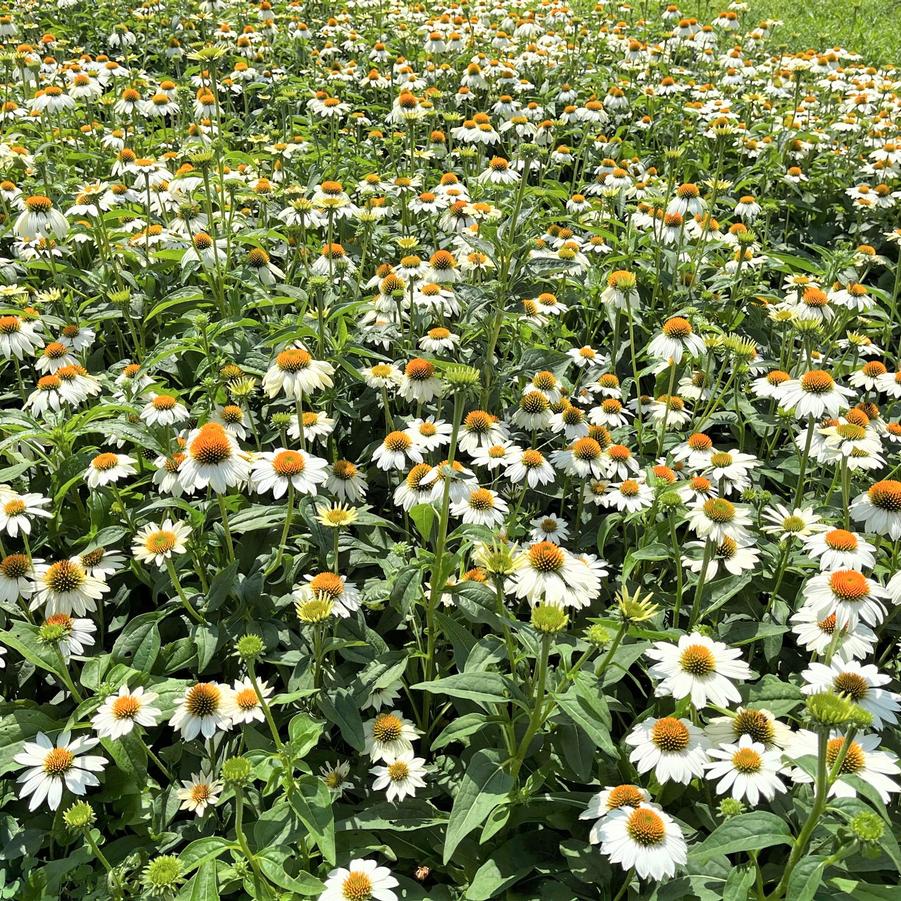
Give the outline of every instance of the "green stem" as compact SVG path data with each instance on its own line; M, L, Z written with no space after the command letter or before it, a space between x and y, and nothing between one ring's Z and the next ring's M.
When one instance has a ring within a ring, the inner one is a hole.
M596 677L599 683L604 674L612 661L613 657L628 629L628 622L624 620L620 625L614 638L610 646L596 671Z
M283 743L281 739L270 708L261 690L255 670L255 666L254 662L249 660L247 664L248 674L250 680L256 693L260 706L263 712L277 748L280 752L283 747Z
M235 562L235 555L233 543L224 496L219 493L217 500L220 511L225 536L228 558L229 562Z
M276 557L270 568L266 570L265 575L267 577L278 569L282 561L291 524L294 510L295 492L293 484L289 482L288 489L286 516L280 539Z
M804 482L808 460L814 432L815 424L815 419L811 415L808 419L808 424L804 449L802 453L799 470L798 481L795 494L794 503L795 507L799 506L803 497L804 491Z
M179 579L171 557L166 557L166 568L172 582L178 594L180 601L188 614L197 624L203 624L207 621L193 606L188 599Z
M511 776L516 779L532 740L542 724L544 707L545 691L550 645L552 639L550 635L544 634L542 640L535 678L536 685L533 700L533 707L528 726L511 765Z
M821 727L819 731L818 740L817 773L816 777L814 803L807 820L801 830L793 845L788 862L776 888L768 897L768 901L776 901L783 896L794 868L802 857L806 850L814 830L826 806L826 798L828 787L828 775L826 761L826 756L828 741L828 730Z
M706 575L708 567L715 549L715 543L712 539L708 538L705 544L703 558L698 580L696 587L689 619L689 632L693 629L699 617L703 592L706 580Z

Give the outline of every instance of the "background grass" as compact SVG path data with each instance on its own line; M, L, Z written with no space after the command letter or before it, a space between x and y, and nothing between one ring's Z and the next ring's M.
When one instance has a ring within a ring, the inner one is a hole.
M761 19L777 19L784 23L778 28L776 40L794 51L810 48L820 50L836 46L842 46L875 62L901 66L901 0L747 0L749 9L743 16L748 23ZM703 21L709 21L721 9L727 9L728 2L718 3L714 0L700 0L693 2L678 3L685 15L695 15Z

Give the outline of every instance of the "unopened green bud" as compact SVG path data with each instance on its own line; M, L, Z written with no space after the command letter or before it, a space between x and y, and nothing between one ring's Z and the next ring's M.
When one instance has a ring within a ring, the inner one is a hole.
M452 364L446 368L443 374L445 381L454 388L463 389L478 385L480 381L480 375L478 370L473 367L462 364Z
M844 725L850 722L855 715L855 705L846 698L831 692L819 692L808 697L806 703L807 712L813 722L818 725L828 727Z
M549 635L558 633L565 629L568 623L568 616L562 607L550 604L533 607L531 615L531 624L538 632Z
M250 781L251 769L251 763L244 757L234 757L226 760L222 765L221 774L225 784L240 787L244 786Z
M65 812L63 816L64 821L67 827L74 831L80 831L89 827L94 823L96 818L92 806L87 801L75 801Z
M718 811L721 817L728 819L739 815L744 812L745 808L742 801L729 797L721 800L718 806Z
M178 857L171 855L162 855L151 860L143 870L141 880L145 892L152 897L165 897L173 894L175 890L182 881L182 867Z
M862 812L853 817L849 825L851 831L855 838L863 844L876 844L881 840L885 832L885 824L882 818L873 812Z
M236 650L239 657L246 662L253 662L261 656L264 650L264 644L260 636L255 634L246 634L239 639L236 643Z

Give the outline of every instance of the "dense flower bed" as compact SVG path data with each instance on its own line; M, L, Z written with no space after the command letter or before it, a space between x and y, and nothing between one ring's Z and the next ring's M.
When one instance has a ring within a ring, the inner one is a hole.
M898 606L901 602L901 378L899 360L901 77L841 49L791 54L738 3L701 23L666 5L347 3L148 0L141 6L63 1L18 4L1 17L0 298L0 896L21 899L232 898L411 899L875 899L895 897L898 879Z

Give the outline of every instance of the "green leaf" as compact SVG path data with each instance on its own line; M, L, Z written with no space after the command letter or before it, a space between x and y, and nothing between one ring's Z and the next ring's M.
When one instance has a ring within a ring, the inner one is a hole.
M151 669L157 658L161 645L158 622L165 614L161 610L137 615L128 623L117 638L112 649L113 657L132 666L138 670L147 671Z
M436 516L434 508L428 504L417 504L411 508L409 513L410 517L420 534L424 539L429 540Z
M202 672L213 659L217 649L220 635L218 626L210 623L198 623L192 627L191 634L196 647L197 657L197 671Z
M32 664L40 668L59 676L62 663L58 655L49 645L43 644L39 641L39 631L37 627L30 624L16 621L11 623L8 631L0 631L0 643L13 649Z
M447 815L436 808L429 802L421 798L408 798L401 804L384 802L364 807L338 823L336 827L339 831L376 830L399 832L416 831L428 828L443 826L447 824Z
M583 730L596 747L611 757L616 757L618 753L610 735L611 719L606 700L601 692L596 679L581 671L573 684L564 694L557 696L557 704L576 726Z
M61 725L45 709L34 707L20 707L10 703L0 704L0 775L20 767L13 758L22 751L22 743L33 739L38 732L53 734Z
M190 843L179 855L183 870L186 875L199 867L205 862L214 860L230 849L238 845L218 836L206 836Z
M289 723L289 738L294 752L299 758L303 758L317 743L324 729L324 723L314 720L308 715L303 712L293 717Z
M297 815L307 828L328 863L334 865L336 860L335 841L335 827L332 806L332 799L330 791L321 779L310 776L300 778L296 784L298 790L289 795L289 802Z
M184 886L178 897L182 901L219 901L220 896L218 882L218 865L213 858L201 864L193 878Z
M837 889L848 896L849 901L897 901L898 893L898 885L876 885L849 878L835 877L827 880L827 884Z
M792 901L815 901L824 873L825 856L805 856L798 863L792 872L787 884L786 897Z
M507 703L513 688L511 680L497 673L489 672L465 672L440 679L414 684L411 689L484 703Z
M290 852L285 849L275 848L266 848L256 856L264 875L272 882L279 887L304 896L309 896L321 894L325 887L321 880L309 873L303 871L296 876L290 875L286 870L286 865L289 865Z
M469 736L483 729L490 723L498 723L502 721L500 717L491 717L479 712L472 712L454 718L431 743L431 750L438 750L453 742L459 741L464 743Z
M772 674L768 674L749 688L749 705L766 708L777 716L782 716L790 712L802 702L804 697L800 689L791 683L785 682Z
M318 702L320 710L328 721L338 726L343 739L356 750L362 752L365 743L363 725L359 707L350 691L345 688L338 688L330 693L324 692L320 695Z
M498 848L479 868L473 877L464 896L467 901L486 901L495 897L508 887L514 884L540 865L546 855L535 853L540 849L541 833L518 834Z
M764 811L753 811L730 818L722 823L702 842L691 850L689 857L690 868L716 856L744 851L757 850L780 844L792 844L792 835L785 821L774 814Z
M503 769L500 752L493 750L479 750L473 755L457 789L448 823L443 852L443 862L447 864L462 839L483 823L492 810L506 798L513 784L513 778Z

